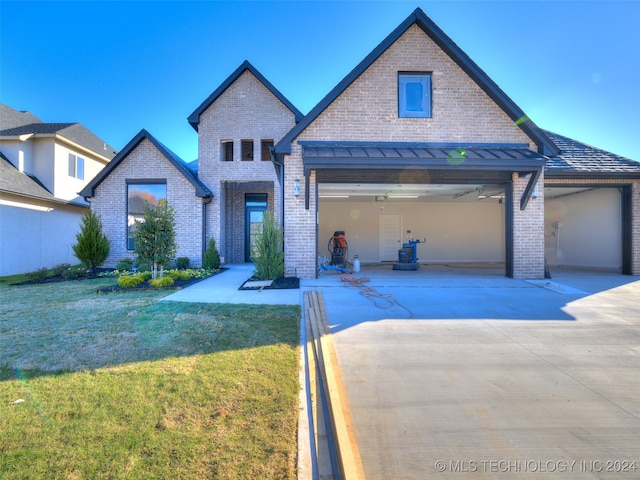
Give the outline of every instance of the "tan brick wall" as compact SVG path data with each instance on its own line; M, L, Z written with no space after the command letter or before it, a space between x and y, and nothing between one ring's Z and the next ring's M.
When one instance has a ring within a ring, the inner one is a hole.
M214 193L213 201L207 206L207 238L213 236L226 263L235 261L234 245L227 245L230 238L239 238L236 223L226 221L225 214L232 206L225 205L223 186L222 182L236 182L259 181L269 182L273 186L269 192L270 205L275 206L274 213L279 221L281 216L280 208L281 200L280 183L272 162L261 160L261 139L273 139L276 144L295 124L294 114L281 102L255 77L249 71L245 71L208 109L201 114L198 130L199 152L199 177ZM221 141L234 140L234 162L221 161ZM254 140L254 161L241 161L241 140ZM233 228L233 232L228 232L226 228Z
M188 257L193 268L202 265L202 199L196 196L194 186L147 140L143 140L104 180L97 188L91 202L92 210L101 215L104 231L111 241L111 251L103 267L115 268L117 262L124 258L134 258L134 252L126 249L127 243L127 180L140 179L167 179L167 203L175 209L175 220L177 251L175 257Z
M316 119L308 126L294 142L291 155L286 158L286 185L290 186L295 178L299 178L304 187L301 151L296 142L306 140L317 140L392 142L466 142L525 143L535 150L535 145L514 123L473 81L416 26L412 26L356 80ZM310 210L304 210L304 188L301 196L297 200L286 191L285 198L287 216L285 226L286 266L288 274L296 271L300 277L315 277L316 227L315 191L311 192ZM432 119L414 119L398 118L397 77L399 71L419 71L432 72ZM526 213L518 216L523 221L534 221L541 231L535 237L535 253L518 262L519 275L538 277L543 270L541 259L544 253L543 216L537 208L543 201L530 202ZM315 178L311 177L311 189L315 188ZM526 229L520 225L523 238Z
M631 263L632 261L631 271L632 275L640 275L640 180L626 180L622 181L618 179L545 179L545 185L552 185L556 184L567 185L600 185L604 186L611 185L629 184L632 188L632 240Z
M542 174L538 182L539 186L537 198L531 197L524 211L520 209L520 202L531 175L521 177L515 172L512 177L513 193L513 206L512 210L513 220L513 278L522 279L537 279L544 278L544 190L542 186L545 182Z

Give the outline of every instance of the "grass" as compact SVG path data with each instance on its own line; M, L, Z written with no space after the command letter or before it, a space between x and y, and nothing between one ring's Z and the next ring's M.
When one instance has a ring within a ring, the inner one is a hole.
M114 283L109 278L23 286L0 286L0 479L34 479L125 478L129 479L268 478L294 479L296 475L296 428L298 409L299 307L199 304L159 301L167 292L147 290L97 294L97 289Z

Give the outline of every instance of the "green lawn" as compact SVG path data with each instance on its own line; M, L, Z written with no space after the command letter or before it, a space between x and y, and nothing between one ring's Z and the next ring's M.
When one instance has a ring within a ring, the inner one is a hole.
M294 479L296 475L296 430L298 411L299 307L198 304L158 301L168 292L151 290L96 294L98 288L115 283L113 278L24 286L0 286L0 479L83 479L104 478L121 479L273 478Z

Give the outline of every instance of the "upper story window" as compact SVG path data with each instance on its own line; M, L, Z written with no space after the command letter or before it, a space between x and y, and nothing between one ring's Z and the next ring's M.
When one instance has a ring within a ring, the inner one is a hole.
M135 250L135 243L133 235L136 228L137 222L144 220L144 209L147 204L156 207L161 199L166 199L167 193L166 180L131 180L127 182L127 250Z
M233 141L225 141L221 142L221 155L222 161L233 161Z
M266 140L266 139L261 141L261 160L264 161L271 161L271 159L270 148L274 146L274 140Z
M84 180L84 159L73 154L69 152L68 165L68 174L70 177L74 177L80 180Z
M254 149L253 140L241 140L241 157L242 161L253 161L254 155L253 153Z
M422 72L401 72L398 76L398 86L399 118L431 118L431 74Z

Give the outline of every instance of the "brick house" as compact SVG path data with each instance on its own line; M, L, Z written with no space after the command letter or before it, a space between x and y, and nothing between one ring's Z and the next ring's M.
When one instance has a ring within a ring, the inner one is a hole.
M199 155L196 171L159 147L159 143L145 132L142 142L127 148L81 192L108 223L107 230L117 245L108 261L112 263L127 255L125 185L159 183L167 186L162 192L172 206L191 205L179 224L178 256L189 256L195 265L200 263L207 238L214 237L226 264L248 261L253 235L260 230L262 212L268 209L282 222L285 234L285 274L311 279L316 275L318 256L326 253L327 240L336 229L347 232L350 260L356 253L364 264L396 260L398 247L409 238L427 239L419 258L425 263L477 262L503 264L505 275L515 278L542 278L546 265L614 270L627 274L640 274L640 163L583 144L539 128L459 47L418 8L306 115L302 114L248 62L244 63L191 114L188 120L198 133ZM174 187L171 175L184 177L183 188Z

